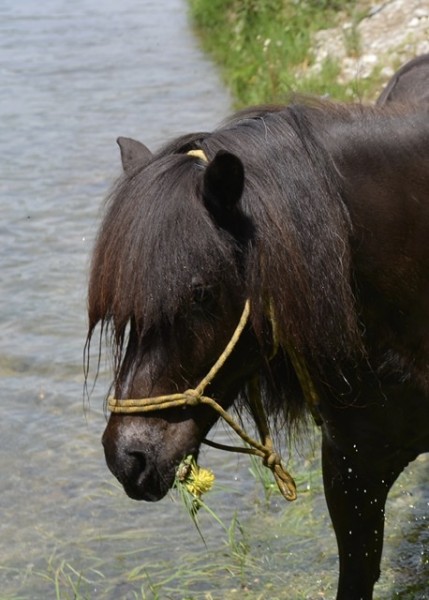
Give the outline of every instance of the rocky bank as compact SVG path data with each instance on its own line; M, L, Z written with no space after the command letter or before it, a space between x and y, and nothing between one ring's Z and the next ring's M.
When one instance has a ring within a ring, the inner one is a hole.
M316 72L320 69L324 60L329 57L340 63L341 69L338 79L343 84L369 77L374 72L379 73L382 81L387 81L397 68L415 56L429 52L429 0L392 0L377 3L366 0L362 0L357 3L356 15L362 15L352 20L344 20L335 28L318 32L315 37L313 47L315 62L310 70Z

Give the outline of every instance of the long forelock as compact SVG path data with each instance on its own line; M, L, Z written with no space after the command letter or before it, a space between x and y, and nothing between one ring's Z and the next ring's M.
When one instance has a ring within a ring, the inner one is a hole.
M199 194L201 173L184 157L176 155L158 158L131 179L122 179L111 195L93 255L89 292L90 334L98 322L111 328L115 345L122 346L126 328L131 322L139 328L141 336L162 321L172 323L181 306L190 300L193 276L200 275L208 281L224 278L234 269L232 245L216 228L202 204Z

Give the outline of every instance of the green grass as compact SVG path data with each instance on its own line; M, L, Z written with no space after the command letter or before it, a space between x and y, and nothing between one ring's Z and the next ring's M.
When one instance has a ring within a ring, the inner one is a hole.
M359 84L359 88L354 84L342 85L335 82L340 67L333 57L326 60L319 74L310 76L305 75L312 61L311 48L313 35L316 31L334 26L346 18L352 24L345 34L345 45L350 56L356 56L361 51L357 25L366 13L355 0L188 0L192 19L203 48L210 54L219 66L225 83L232 93L237 106L265 103L284 102L291 92L300 92L329 95L339 100L356 99L371 93L380 82L377 75Z

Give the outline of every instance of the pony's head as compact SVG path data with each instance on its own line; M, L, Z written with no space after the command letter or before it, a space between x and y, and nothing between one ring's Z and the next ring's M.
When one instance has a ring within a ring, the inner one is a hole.
M241 213L238 204L243 190L244 174L241 160L226 152L219 152L211 159L184 152L154 156L140 143L119 138L125 174L112 196L94 252L89 293L90 336L98 321L109 325L115 349L115 379L112 392L116 399L151 397L179 392L197 386L223 351L240 317L246 298L243 258L244 247L251 242L252 230L249 220ZM112 414L103 437L106 459L109 467L123 485L128 495L136 499L155 500L163 496L172 485L176 469L182 458L190 454L197 455L200 442L218 417L209 407L196 406L176 408L145 414ZM251 332L245 329L234 351L221 370L221 377L215 377L207 392L226 409L231 404L258 360Z
M289 425L304 413L303 394L287 348L315 365L314 357L345 355L354 344L357 329L353 295L350 288L349 220L341 200L337 170L311 134L307 116L295 111L259 108L242 114L211 134L193 134L177 139L153 155L142 143L119 138L124 174L112 193L93 253L89 290L89 343L97 324L110 333L114 354L114 380L111 392L116 401L165 396L196 389L227 346L249 298L251 315L231 354L204 391L226 410L238 398L247 401L247 383L257 373L268 412L281 412ZM161 498L172 485L178 464L187 454L197 456L200 444L218 417L210 406L185 406L147 412L111 413L103 438L107 463L132 498L153 500Z

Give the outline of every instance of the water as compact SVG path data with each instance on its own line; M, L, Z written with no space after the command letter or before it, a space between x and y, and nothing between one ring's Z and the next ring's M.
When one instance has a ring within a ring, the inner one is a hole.
M108 384L108 369L103 369L89 409L84 410L82 356L86 327L86 290L88 259L99 218L102 199L120 168L117 135L136 136L152 147L180 133L214 126L229 110L230 100L210 62L201 54L190 32L183 1L91 0L64 1L4 0L0 6L0 143L2 151L0 194L2 207L0 273L0 373L2 388L0 435L1 458L0 595L39 598L54 596L56 588L39 574L57 570L63 559L83 571L90 563L90 555L103 557L119 554L118 546L110 547L111 538L133 529L139 538L158 533L159 517L175 523L171 538L180 536L190 526L186 518L177 518L178 508L168 500L155 507L144 507L127 499L115 486L105 467L100 441L105 422L101 403Z
M230 101L212 65L200 52L190 30L183 0L103 0L45 0L3 0L0 6L0 128L1 163L0 194L2 213L0 225L0 373L2 389L0 431L0 599L93 598L207 598L226 599L245 593L254 598L294 597L332 597L335 583L336 549L322 494L318 461L299 461L301 504L287 508L276 497L267 503L249 475L247 460L209 450L203 456L221 480L210 503L228 526L237 510L245 537L237 524L227 535L218 524L201 515L207 550L181 508L168 498L154 505L136 503L125 496L106 469L100 439L105 423L102 404L109 381L109 365L104 363L89 406L84 403L82 357L86 328L86 288L89 257L105 194L120 169L117 135L136 137L151 147L184 132L213 128L230 110ZM403 564L414 572L427 559L425 511L429 498L423 480L425 465L422 461L406 486L399 485L392 506L400 518L391 520L392 544L403 549ZM384 598L392 597L391 589L407 589L408 583L395 584L398 562L388 554Z

